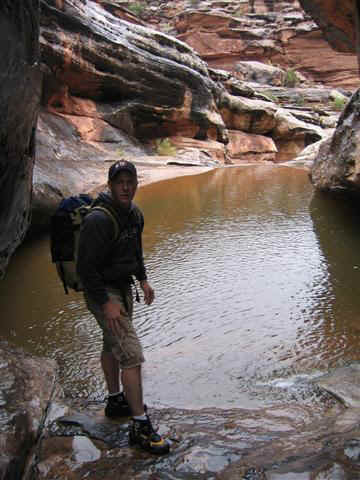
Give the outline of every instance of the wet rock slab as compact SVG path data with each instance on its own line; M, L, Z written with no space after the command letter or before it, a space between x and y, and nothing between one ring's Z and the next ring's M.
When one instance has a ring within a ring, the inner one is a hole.
M7 479L20 478L25 465L27 458L41 431L49 402L56 395L56 364L52 360L33 357L20 350L13 347L1 340L0 345L0 479Z
M360 364L352 364L344 367L339 368L317 380L316 383L319 387L327 391L333 395L346 406L348 407L360 409Z
M153 455L128 446L127 422L110 421L103 416L103 404L86 405L79 402L62 410L57 406L58 417L54 414L44 430L37 457L32 468L32 478L48 480L56 478L67 479L108 479L112 478L141 479L245 479L249 480L284 479L311 479L338 478L324 476L325 471L355 471L358 464L357 448L360 444L360 432L354 417L348 417L348 427L344 429L337 421L349 412L330 396L329 401L312 409L302 406L296 402L290 405L275 405L262 409L247 410L238 408L225 410L218 409L186 410L173 409L149 410L154 424L161 434L167 437L171 445L170 454L162 457Z
M56 382L56 366L53 361L35 358L2 342L0 352L1 434L0 478L19 478L25 467L24 480L86 479L209 479L284 480L295 479L318 480L343 478L356 479L360 471L360 423L358 363L344 367L314 381L308 381L308 388L313 400L310 406L299 399L275 403L263 408L245 409L241 408L188 410L171 408L156 410L150 407L150 414L154 424L168 440L171 446L170 454L162 457L129 447L127 418L122 422L108 420L103 413L104 403L64 399ZM345 404L357 408L346 408Z

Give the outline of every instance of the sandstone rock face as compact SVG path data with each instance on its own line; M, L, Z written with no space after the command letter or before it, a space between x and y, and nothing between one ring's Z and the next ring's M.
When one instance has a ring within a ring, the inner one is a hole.
M359 192L360 186L360 137L359 133L360 121L360 89L353 96L351 100L346 107L340 118L334 135L329 143L327 141L320 149L319 154L314 163L311 175L312 181L316 187L322 190L338 191L339 190L347 190L355 192Z
M30 232L36 232L43 229L48 229L50 217L63 197L82 192L91 192L100 185L105 185L107 181L107 171L112 162L122 157L129 157L145 155L145 149L137 140L96 116L92 118L90 111L80 115L56 114L43 110L39 116L37 136L37 149L36 160L33 177L33 186L32 223Z
M178 34L178 38L186 42L198 51L201 57L208 62L210 67L236 71L236 63L240 61L247 61L270 62L285 69L294 68L313 80L338 87L355 89L358 84L356 55L350 55L346 58L331 49L317 25L303 13L296 2L276 2L275 7L276 13L260 13L255 15L239 14L234 5L232 12L225 2L216 12L214 5L212 10L208 1L208 8L186 9L178 14L174 23ZM310 6L321 2L309 2ZM261 12L261 4L256 11ZM354 48L346 51L354 53Z
M358 15L356 4L356 0L342 0L340 5L337 0L299 0L305 11L312 16L321 29L326 39L335 50L346 53L356 53L356 19Z
M38 37L39 33L39 0L3 0L0 5L0 67L1 77L0 100L0 215L0 279L4 274L5 268L12 253L22 240L29 225L30 215L31 184L35 150L35 134L37 115L41 93L41 75L38 63L39 57Z
M230 141L228 145L228 151L233 163L236 164L246 162L254 162L258 161L262 162L267 161L275 162L278 150L274 142L271 138L261 135L247 134L243 132L231 130L229 133Z
M231 130L239 130L243 132L259 135L267 135L271 137L276 144L276 150L271 150L271 153L278 152L276 156L276 161L285 161L296 156L303 149L309 145L323 138L325 131L320 127L297 118L290 112L271 102L231 95L228 94L223 96L221 110L226 126ZM254 153L250 149L249 154Z
M22 474L28 456L37 439L42 427L48 405L55 390L56 368L55 362L51 360L36 358L10 346L5 342L0 342L0 403L1 407L0 424L0 479L10 480L22 478Z
M238 62L235 67L236 72L241 74L242 80L250 82L254 82L267 85L282 86L284 82L286 75L285 71L277 67L271 65L267 65L261 62L251 61L246 61L242 62Z
M106 175L109 165L121 157L133 159L139 156L143 157L152 150L143 145L153 138L180 137L186 136L204 141L211 139L223 145L227 140L226 128L215 104L223 87L211 79L206 65L189 46L160 32L143 27L121 2L68 0L63 1L43 0L42 5L41 30L40 40L44 74L44 83L38 135L38 150L34 173L33 231L48 227L50 216L63 196L92 191L107 181Z
M41 48L43 60L50 69L54 86L58 81L58 93L63 96L61 89L66 90L68 96L84 97L107 103L117 102L123 114L127 113L136 133L154 137L154 129L166 131L166 123L176 123L181 119L197 126L201 136L206 137L209 129L214 128L219 139L224 139L224 126L220 116L216 113L215 98L219 87L210 79L205 63L200 60L189 46L167 35L117 19L100 5L94 1L66 0L59 2L52 0L44 0L42 11ZM48 94L49 101L56 106Z

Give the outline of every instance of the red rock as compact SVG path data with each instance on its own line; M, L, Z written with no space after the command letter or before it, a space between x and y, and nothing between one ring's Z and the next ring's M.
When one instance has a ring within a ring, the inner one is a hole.
M203 151L209 154L212 159L219 162L223 164L228 163L225 146L224 144L213 140L202 141L191 138L188 138L176 136L177 137L171 137L170 139L173 145L180 150L191 150L191 149Z
M268 19L268 21L244 16L238 17L217 13L186 11L179 15L175 21L175 25L179 33L178 38L192 46L212 68L224 69L232 72L236 75L235 63L243 60L269 61L286 69L295 69L314 81L319 82L332 86L354 89L358 84L357 66L355 54L345 58L331 49L320 29L312 22L305 18L301 11L295 9L298 4L294 3L292 13L287 14L283 12L279 13ZM283 6L281 2L276 4L276 10L279 12ZM261 1L257 7L257 11L262 11ZM346 27L351 28L351 22L347 22ZM354 52L354 49L348 48L346 52ZM338 45L343 50L344 46Z
M252 161L260 162L267 161L275 161L277 150L277 148L274 142L271 138L260 135L249 134L238 131L229 131L229 138L230 140L227 149L232 163L238 163Z
M358 14L356 10L357 0L343 0L340 2L336 0L300 0L300 3L306 12L309 13L322 30L325 37L332 47L338 51L345 53L356 53L356 19Z
M273 62L281 65L287 69L296 64L296 69L307 76L307 78L311 78L326 85L348 89L353 89L357 88L359 84L357 59L355 55L339 53L330 48L328 44L319 30L315 30L309 33L305 33L293 37L287 42L286 49L286 56L275 54L272 59Z

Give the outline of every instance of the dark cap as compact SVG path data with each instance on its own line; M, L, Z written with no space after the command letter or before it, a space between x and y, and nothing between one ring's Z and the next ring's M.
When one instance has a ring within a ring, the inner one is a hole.
M126 160L120 160L116 162L109 168L108 177L109 181L111 181L115 178L117 174L123 171L125 171L131 174L136 178L137 178L137 172L136 168L134 164Z

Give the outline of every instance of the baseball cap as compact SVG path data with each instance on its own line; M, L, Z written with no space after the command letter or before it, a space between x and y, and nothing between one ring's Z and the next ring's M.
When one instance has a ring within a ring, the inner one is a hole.
M137 178L137 172L136 168L134 164L126 160L120 160L116 162L109 168L108 175L108 177L109 181L113 180L118 173L122 171L124 171L128 172Z

